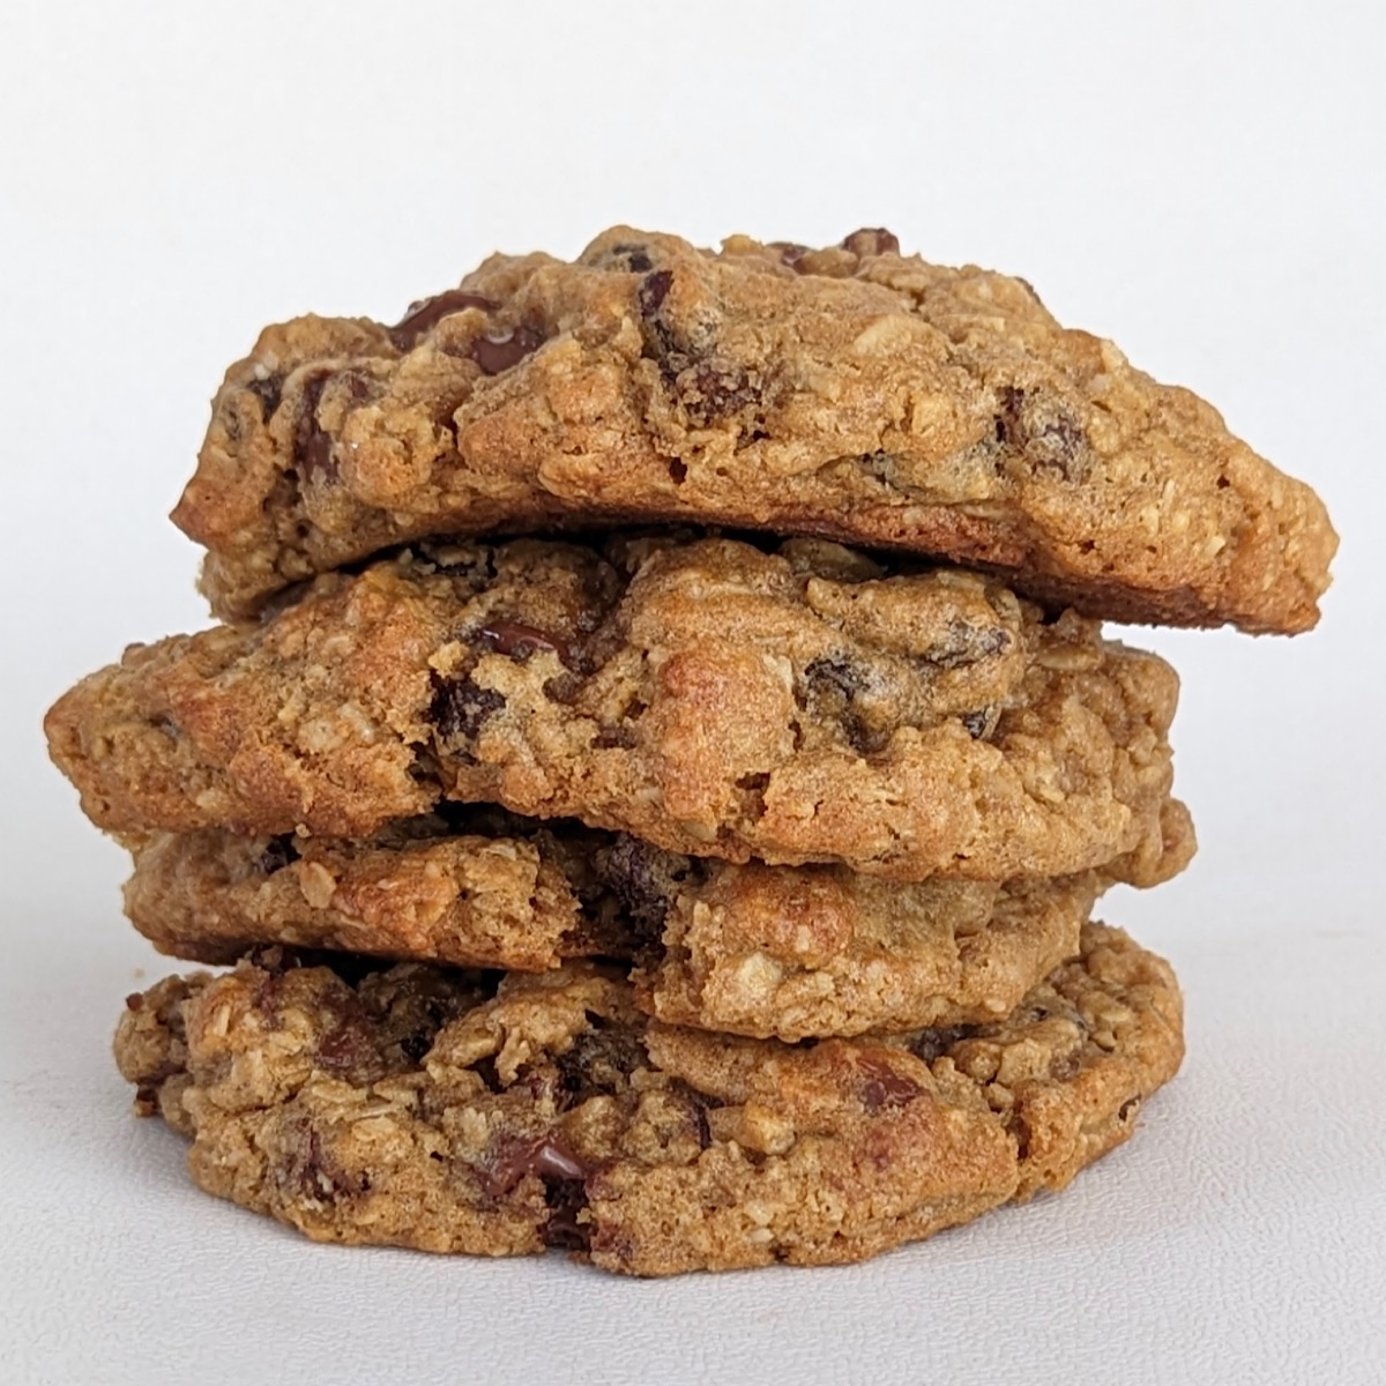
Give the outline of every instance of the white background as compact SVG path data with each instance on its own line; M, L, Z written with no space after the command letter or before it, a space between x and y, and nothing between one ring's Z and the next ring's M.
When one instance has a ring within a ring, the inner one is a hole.
M782 1382L1361 1382L1386 1380L1386 928L1383 924L1382 537L1386 439L1384 10L1380 3L692 3L88 4L7 0L0 10L0 494L3 969L0 973L0 1378L12 1382ZM1294 642L1215 633L1138 633L1183 671L1177 777L1201 827L1203 854L1185 878L1155 893L1112 895L1105 912L1172 957L1188 987L1191 1058L1133 1142L1066 1193L859 1268L627 1283L561 1261L492 1263L316 1247L190 1188L176 1138L131 1118L106 1046L123 994L166 968L119 919L120 853L87 826L40 746L40 713L67 684L134 641L202 624L193 548L163 518L192 467L215 383L265 322L310 309L391 319L498 247L571 253L618 219L711 242L732 231L825 244L862 224L891 226L909 250L1023 273L1062 319L1113 336L1139 366L1204 392L1255 447L1320 488L1345 539L1320 631Z

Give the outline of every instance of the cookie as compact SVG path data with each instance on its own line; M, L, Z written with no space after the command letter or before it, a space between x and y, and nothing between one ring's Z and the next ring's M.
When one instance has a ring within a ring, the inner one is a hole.
M1003 883L937 880L905 885L830 867L719 866L694 890L681 883L667 905L656 888L653 899L664 920L658 949L643 953L634 977L639 1008L665 1022L734 1034L787 1040L987 1022L1009 1013L1036 982L1078 951L1080 929L1107 883L1136 876L1150 886L1177 873L1192 855L1193 839L1183 806L1172 802L1166 818L1166 852L1155 871L1144 874L1128 859L1079 876Z
M1160 658L1102 641L1098 626L1073 614L1047 615L995 583L959 570L895 571L825 541L791 541L771 553L735 540L613 539L605 551L535 540L407 551L352 575L329 575L261 624L222 627L129 650L121 663L85 679L48 713L50 749L96 823L117 833L225 826L241 832L363 837L445 800L493 802L531 817L571 817L684 853L791 865L823 860L906 881L938 874L984 880L1075 874L1129 852L1161 853L1159 820L1172 780L1167 735L1178 679Z
M229 964L256 945L280 944L466 967L542 972L575 957L632 958L638 941L627 912L595 870L594 855L613 839L566 822L550 828L481 811L460 824L432 815L392 825L371 839L355 841L295 835L243 836L215 828L184 834L155 833L130 841L135 869L124 890L126 913L139 931L164 953L205 963Z
M674 238L618 227L601 235L572 265L541 255L492 257L455 288L415 305L397 325L310 316L267 329L219 390L196 472L173 516L209 552L202 587L223 617L247 615L281 587L428 534L514 533L563 524L674 520L758 528L917 551L995 570L1028 595L1104 619L1296 632L1313 626L1337 540L1319 498L1232 437L1215 410L1187 390L1162 385L1131 366L1111 342L1060 326L1025 281L971 267L952 270L902 255L889 232L859 231L828 251L734 237L713 254Z
M254 946L280 944L466 967L544 971L576 956L637 960L636 1003L663 1021L782 1040L982 1021L1008 1014L1030 988L1077 950L1080 929L1101 889L1114 880L1151 886L1183 869L1194 849L1192 829L1182 805L1172 800L1163 825L1164 854L1156 863L1122 858L1095 872L1053 881L892 883L836 867L745 866L664 852L633 839L558 822L545 826L490 810L412 820L363 843L301 836L245 837L214 828L188 834L155 834L132 845L136 868L125 889L126 911L138 929L163 952L204 963L229 964Z
M1059 968L1008 1018L986 1026L797 1045L722 1036L647 1021L635 1008L628 983L581 962L546 975L509 974L493 993L482 976L405 963L388 970L302 966L281 950L269 950L220 977L171 978L129 998L114 1041L120 1072L137 1087L137 1105L191 1138L189 1169L201 1188L292 1225L316 1240L510 1256L562 1247L604 1269L635 1274L857 1261L1042 1190L1063 1188L1081 1168L1129 1137L1140 1104L1176 1071L1182 1056L1181 998L1171 969L1114 929L1085 928L1081 958Z

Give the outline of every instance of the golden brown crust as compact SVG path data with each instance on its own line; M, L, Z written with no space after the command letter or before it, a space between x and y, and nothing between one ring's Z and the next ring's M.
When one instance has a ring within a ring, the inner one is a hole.
M1097 626L1070 614L1050 621L998 585L953 569L890 574L856 553L817 541L792 541L773 554L728 539L611 541L606 551L537 541L461 546L378 562L357 576L331 575L259 626L223 627L130 650L123 661L84 680L48 713L51 754L80 790L90 818L116 833L224 826L244 832L364 836L446 799L495 802L526 816L567 817L639 836L671 851L780 864L832 861L904 881L937 874L986 880L1079 873L1130 851L1159 857L1172 769L1166 736L1178 692L1174 672L1159 658L1102 641Z
M1111 342L1058 325L1024 281L970 267L949 269L897 254L893 236L866 231L822 252L731 238L714 254L674 238L614 227L569 265L542 255L493 258L402 326L309 317L268 329L219 390L198 466L173 517L209 551L203 586L222 615L245 615L282 586L429 533L513 532L572 523L667 520L764 528L925 552L1001 572L1017 588L1099 618L1293 632L1313 626L1337 540L1320 500L1235 439L1209 404L1133 369Z
M493 997L467 975L407 965L346 980L324 967L298 967L277 949L219 978L171 979L129 999L114 1042L120 1070L137 1088L137 1111L158 1112L192 1139L189 1167L202 1188L289 1223L315 1239L503 1256L562 1246L606 1269L648 1276L784 1262L810 1264L860 1260L1044 1188L1061 1189L1081 1168L1130 1136L1139 1104L1175 1072L1182 1056L1182 1002L1170 968L1116 931L1092 924L1084 932L1082 955L1034 990L1011 1018L981 1028L791 1046L680 1029L639 1017L626 984L584 964L540 977L509 976Z

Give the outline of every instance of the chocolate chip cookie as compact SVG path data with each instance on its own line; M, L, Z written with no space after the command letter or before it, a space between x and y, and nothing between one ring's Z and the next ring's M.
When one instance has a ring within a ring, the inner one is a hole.
M1175 1073L1182 1056L1181 998L1170 968L1114 929L1085 928L1080 958L1059 968L1009 1017L994 1024L798 1045L722 1036L650 1022L636 1010L628 983L589 963L500 980L408 963L386 970L310 965L281 949L266 950L223 977L171 978L129 998L114 1041L120 1070L137 1088L137 1105L191 1138L191 1175L202 1188L293 1225L314 1239L491 1255L531 1254L556 1246L605 1269L635 1274L860 1260L1044 1189L1061 1189L1083 1167L1129 1137L1141 1102Z
M562 822L544 825L487 809L410 820L364 842L298 836L248 837L213 828L187 834L154 834L132 845L136 868L125 890L126 912L140 931L165 953L207 963L228 964L256 945L281 944L467 967L544 971L576 956L637 960L636 1001L646 1012L675 1023L783 1040L991 1020L1010 1012L1030 988L1077 950L1080 931L1101 888L1115 880L1149 887L1179 872L1194 852L1192 829L1182 805L1170 800L1162 828L1164 854L1155 862L1121 857L1096 872L1051 881L894 883L833 867L741 865L665 852L633 839Z
M534 540L421 548L373 564L357 575L329 574L258 625L226 626L137 648L67 693L47 716L51 751L96 823L117 833L226 827L242 832L361 837L448 800L492 802L533 817L572 817L686 854L786 864L827 861L905 881L936 875L987 880L1080 873L1130 851L1158 857L1172 770L1166 736L1177 698L1177 677L1161 659L1101 639L1097 623L1023 603L997 582L956 570L891 569L827 541L793 540L767 552L743 541L613 538L604 549Z
M393 328L364 319L303 318L267 329L219 390L197 470L173 516L209 552L202 585L223 617L248 614L279 588L421 536L672 519L749 527L920 551L1000 572L1016 590L1099 618L1293 632L1313 626L1337 540L1319 498L1231 436L1217 412L1188 390L1162 385L1132 367L1110 341L1060 326L1025 281L974 268L944 268L901 253L889 232L862 230L826 251L733 237L715 254L670 237L619 227L603 234L571 265L542 255L492 257L457 287L416 304Z

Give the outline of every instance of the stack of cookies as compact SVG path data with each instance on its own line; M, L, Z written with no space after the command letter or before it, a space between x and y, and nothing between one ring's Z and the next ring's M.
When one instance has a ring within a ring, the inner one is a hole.
M1158 657L1103 638L1102 619L1293 633L1313 626L1336 539L1318 498L1232 438L1211 406L1136 371L1110 342L1059 326L1024 280L902 256L888 232L864 229L830 250L733 238L712 254L675 238L616 228L574 261L498 256L394 325L310 316L268 329L220 389L198 468L173 518L208 550L201 584L223 625L128 651L60 699L46 723L52 751L92 819L133 853L126 912L162 952L232 969L169 979L127 1000L115 1047L138 1106L187 1136L199 1185L326 1240L496 1255L565 1247L601 1267L636 1273L856 1260L1066 1182L1131 1133L1143 1103L1182 1059L1181 995L1168 965L1090 914L1109 885L1155 886L1188 864L1194 832L1170 785L1176 674Z

